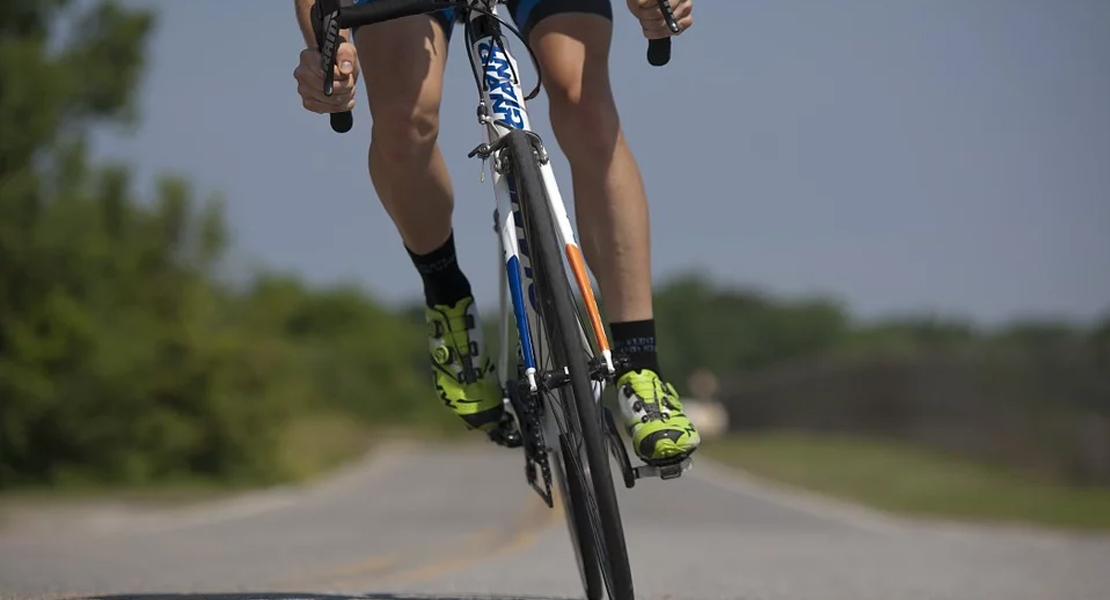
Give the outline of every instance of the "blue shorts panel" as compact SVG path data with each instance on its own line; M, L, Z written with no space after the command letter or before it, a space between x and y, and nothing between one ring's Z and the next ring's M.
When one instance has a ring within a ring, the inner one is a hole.
M507 0L506 5L516 26L527 40L533 26L544 18L556 14L574 12L582 12L600 15L611 20L612 16L611 0ZM460 18L460 11L450 7L430 14L440 25L449 40L455 22ZM374 0L354 0L354 4L364 4Z
M596 14L612 21L612 13L611 0L508 0L506 4L517 27L527 40L533 27L544 18L557 14L568 13L583 13Z
M431 14L435 21L440 24L449 39L452 28L452 26L456 19L456 10L452 8L450 9L444 9ZM365 4L373 0L354 0L353 4L357 5Z

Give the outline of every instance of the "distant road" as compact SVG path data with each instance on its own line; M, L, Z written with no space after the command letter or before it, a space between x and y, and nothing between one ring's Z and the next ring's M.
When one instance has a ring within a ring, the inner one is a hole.
M190 600L224 594L230 599L307 598L322 600L386 598L579 598L583 595L561 512L547 509L525 484L520 454L490 446L393 447L310 489L264 492L182 509L95 509L53 514L48 518L25 516L0 533L0 598L99 597L124 594L137 598L157 594L165 600ZM716 467L704 459L679 481L646 481L620 493L639 599L662 600L729 598L760 600L1027 600L1110 599L1110 536L1088 536L910 522L778 491Z

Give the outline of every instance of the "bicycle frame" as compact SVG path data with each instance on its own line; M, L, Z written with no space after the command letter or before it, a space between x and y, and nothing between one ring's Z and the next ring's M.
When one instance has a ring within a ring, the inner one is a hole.
M545 355L549 352L539 319L530 254L515 188L511 176L506 176L498 154L494 152L491 173L496 203L495 222L505 273L500 282L499 354L497 364L499 381L506 386L517 379L509 370L510 326L515 325L519 342L517 347L530 392L538 391L536 354ZM497 141L513 129L532 131L524 94L520 84L518 63L506 45L498 22L486 15L471 10L466 23L472 68L480 83L480 99L477 113L479 122L485 129L487 147L497 147ZM573 274L593 333L596 351L580 322L580 334L591 355L599 352L609 373L614 371L611 352L584 261L572 227L547 152L541 152L540 170L566 263ZM501 4L490 0L474 0L474 3L494 13ZM595 400L599 401L604 388L604 380L594 379ZM557 431L549 431L547 444L552 445L557 439Z

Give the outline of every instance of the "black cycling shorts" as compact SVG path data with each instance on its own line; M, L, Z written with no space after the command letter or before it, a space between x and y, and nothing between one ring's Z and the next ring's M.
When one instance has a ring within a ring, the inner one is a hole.
M527 41L533 26L545 17L562 13L587 13L599 15L612 20L611 0L508 0L506 4L514 22ZM441 26L449 41L454 23L458 21L460 16L455 8L437 11L431 15ZM354 0L354 4L363 4L374 0Z

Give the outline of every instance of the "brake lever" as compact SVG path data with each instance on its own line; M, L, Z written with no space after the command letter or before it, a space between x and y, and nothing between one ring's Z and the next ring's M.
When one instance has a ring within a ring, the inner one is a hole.
M340 27L338 18L340 9L340 0L318 0L311 8L311 14L314 32L321 58L321 66L324 76L323 93L328 97L332 96L334 83L334 72L336 64L338 45L343 41L339 34ZM345 133L353 127L353 117L351 111L330 113L331 128L338 133Z
M671 32L677 35L680 31L680 28L677 22L670 4L669 0L657 0L664 18Z

